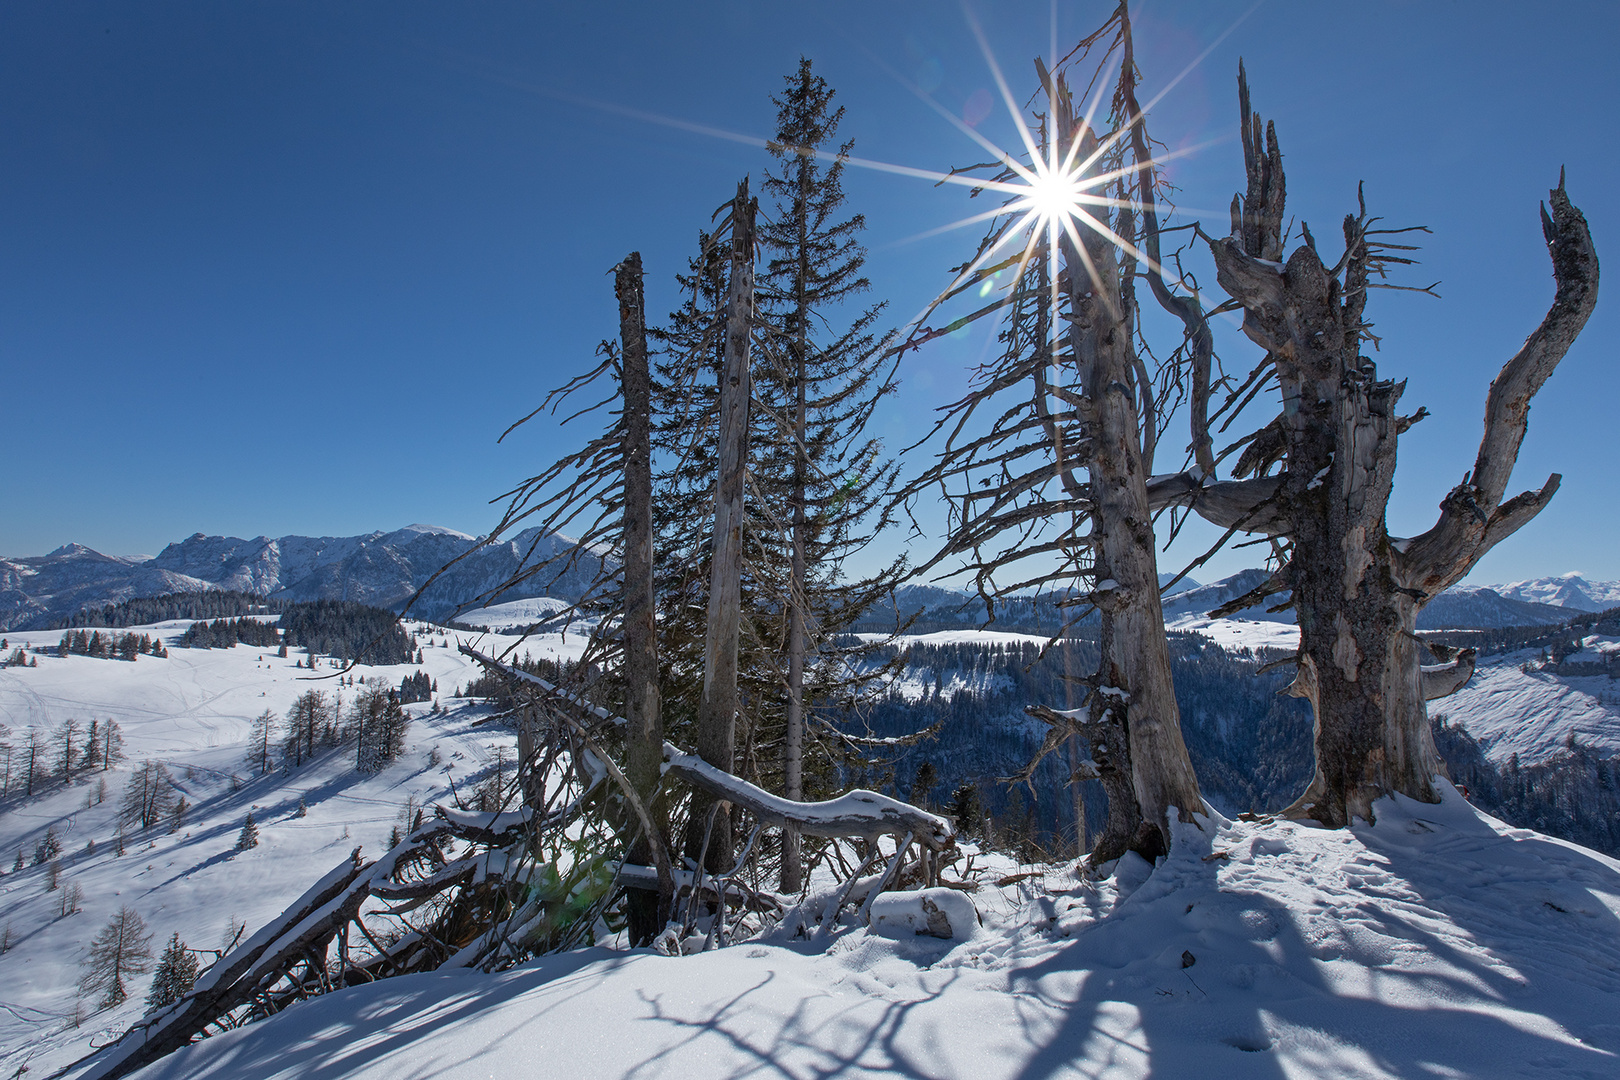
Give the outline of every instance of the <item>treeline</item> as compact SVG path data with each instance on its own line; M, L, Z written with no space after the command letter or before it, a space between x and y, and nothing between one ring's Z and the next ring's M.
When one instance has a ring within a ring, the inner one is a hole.
M114 658L133 662L137 656L145 655L161 658L168 656L163 643L144 634L103 634L99 631L86 631L82 629L64 634L57 649L60 656L79 655L100 658Z
M345 665L352 662L378 666L422 662L422 654L413 635L404 630L393 613L356 602L322 600L281 605L279 626L251 616L192 623L176 644L194 648L228 648L238 644L262 648L303 648L311 655L330 655Z
M274 624L252 618L235 618L193 623L176 643L180 646L190 648L229 648L237 644L263 648L275 647L283 643L281 632Z
M510 682L501 676L485 672L476 676L463 686L457 686L452 696L460 698L482 699L497 709L503 711L513 708L517 703ZM572 667L545 659L535 659L526 653L521 660L508 660L509 664L518 669L545 679L555 684L563 682ZM604 704L617 706L617 702L598 702Z
M1027 701L1068 701L1063 651L1030 641L999 644L972 642L911 646L907 657L906 694L897 690L860 710L831 717L839 729L856 736L897 737L939 725L936 736L884 758L882 746L871 749L865 771L831 778L827 795L844 783L873 787L940 810L959 802L973 813L962 821L966 833L1031 858L1074 854L1076 815L1068 758L1060 752L1045 759L1027 784L1010 782L1039 748L1048 728L1023 713ZM1258 671L1268 658L1228 652L1197 634L1171 634L1169 644L1184 738L1207 799L1225 814L1279 810L1301 792L1311 776L1311 720L1308 704L1279 694L1292 674ZM1093 670L1098 657L1095 626L1082 626L1071 637L1070 671ZM1100 784L1081 784L1089 834L1100 828L1107 810ZM1085 690L1075 686L1076 704Z
M1437 715L1432 721L1436 742L1455 783L1466 788L1470 802L1507 823L1578 843L1610 855L1620 856L1620 758L1606 758L1570 735L1563 754L1535 765L1521 765L1516 753L1501 767L1488 760L1479 744L1459 725L1449 724L1445 715Z
M1027 784L1008 782L1038 748L1047 728L1022 714L1025 701L1066 701L1061 649L1050 650L1042 660L1035 643L1000 645L962 643L911 647L907 675L913 698L896 692L861 712L839 717L842 730L890 738L940 724L939 734L885 762L876 751L867 771L839 778L956 814L966 833L1031 859L1073 854L1076 816L1065 754L1046 759ZM1196 635L1170 635L1170 647L1183 735L1206 797L1223 814L1278 811L1305 790L1313 768L1311 714L1305 701L1280 695L1292 672L1258 672L1269 657L1228 652ZM1474 805L1513 824L1620 856L1620 761L1572 741L1558 758L1534 765L1494 765L1467 732L1438 716L1434 722L1435 740L1454 782L1466 788ZM1072 667L1083 672L1097 659L1093 630L1082 628L1073 647ZM1082 784L1089 829L1099 828L1107 810L1099 784ZM1601 627L1603 619L1584 618L1586 626Z
M280 613L287 605L286 601L268 599L259 595L234 591L210 591L165 594L157 597L136 598L96 608L86 608L69 616L51 621L43 629L67 629L83 627L123 628L172 620L200 620Z
M337 657L340 661L377 665L407 664L418 661L419 651L415 639L400 626L394 613L352 601L321 600L287 605L281 614L280 625L289 646L307 649L312 653Z
M1554 626L1532 626L1423 632L1423 638L1448 645L1474 647L1483 655L1495 655L1527 649L1540 649L1557 659L1579 650L1579 639L1594 634L1620 635L1620 607L1600 612L1582 612L1573 614L1567 622Z

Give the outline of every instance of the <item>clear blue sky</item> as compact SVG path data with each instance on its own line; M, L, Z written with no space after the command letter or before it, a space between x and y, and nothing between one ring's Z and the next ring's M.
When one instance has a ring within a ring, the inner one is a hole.
M637 110L753 137L771 134L771 95L804 53L836 87L860 155L939 170L984 156L893 75L923 83L946 110L973 113L994 84L961 8L949 2L736 0L719 4L165 3L6 4L0 11L0 553L35 555L72 540L112 553L151 552L190 533L347 535L422 521L483 533L497 517L485 501L567 449L575 435L541 424L497 446L496 435L584 365L616 325L608 268L632 248L644 253L653 314L675 305L672 279L713 209L766 160L758 148L635 116ZM1152 133L1173 148L1219 140L1174 167L1180 204L1218 230L1241 177L1234 84L1238 56L1246 58L1257 107L1277 123L1288 167L1290 208L1330 247L1363 179L1370 207L1394 224L1433 227L1409 284L1441 280L1442 299L1386 292L1374 297L1381 373L1411 379L1405 402L1437 414L1404 437L1392 528L1417 532L1473 459L1488 380L1543 315L1552 288L1535 207L1564 165L1604 258L1620 253L1620 155L1616 140L1620 8L1611 3L1261 3L1161 2L1138 5L1136 38L1149 96L1234 25L1238 27L1153 111ZM1482 564L1475 581L1571 571L1620 578L1620 494L1615 451L1615 301L1608 299L1536 403L1516 488L1561 470L1565 485L1546 513ZM962 190L858 171L849 177L850 208L867 214L871 280L897 323L911 316L971 251L976 231L913 238L979 208ZM931 409L960 388L977 341L949 342L907 365L905 393L880 420L896 445L921 431ZM1050 5L981 2L976 13L1020 97L1033 90L1031 58L1050 49ZM1064 2L1057 21L1063 47L1104 17L1107 4ZM1010 145L1012 126L999 105L980 129ZM1198 574L1206 580L1255 561L1237 551ZM1227 363L1247 371L1253 348L1228 336Z

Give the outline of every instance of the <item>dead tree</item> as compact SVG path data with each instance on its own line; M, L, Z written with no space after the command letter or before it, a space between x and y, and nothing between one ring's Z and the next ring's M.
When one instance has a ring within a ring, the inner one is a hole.
M754 316L755 200L749 194L748 179L743 178L730 209L731 258L723 367L720 373L719 451L702 689L698 712L697 749L703 760L727 772L732 772L738 706L738 663L742 597L743 539L749 409L752 393L750 358ZM709 870L727 869L733 849L729 816L710 798L694 800L687 828L686 849L689 857L698 858L708 851Z
M1151 213L1154 176L1134 102L1135 66L1130 52L1128 16L1123 3L1105 25L1070 54L1082 57L1099 42L1124 54L1107 131L1093 131L1068 90L1066 78L1036 62L1048 111L1037 126L1044 160L1000 168L990 186L1010 193L1006 211L940 301L1009 279L999 299L939 331L923 329L905 344L907 349L991 313L1002 318L1003 357L976 372L974 391L948 408L938 427L949 428L934 465L907 488L911 496L937 488L952 508L948 542L919 572L963 557L993 615L995 598L1028 588L1056 592L1073 621L1092 608L1100 613L1101 662L1085 681L1086 701L1074 709L1032 708L1054 729L1021 778L1027 780L1040 760L1075 735L1091 744L1090 762L1077 763L1073 780L1100 774L1110 796L1108 821L1090 856L1093 866L1133 849L1151 857L1169 849L1171 809L1185 822L1205 809L1180 730L1159 596L1153 511L1147 484L1162 420L1172 411L1176 379L1154 379L1140 350L1135 288L1144 208ZM1059 190L1056 207L1042 191Z
M1233 482L1199 476L1184 499L1218 525L1280 537L1281 563L1266 584L1233 604L1237 609L1286 590L1302 634L1293 694L1309 699L1315 712L1316 769L1313 781L1287 813L1338 828L1373 816L1374 801L1395 792L1426 802L1439 801L1432 779L1443 770L1428 725L1425 701L1460 686L1473 666L1470 652L1425 669L1426 648L1415 633L1415 615L1427 601L1464 576L1488 550L1535 516L1559 486L1556 474L1541 489L1502 500L1526 429L1528 404L1575 340L1597 300L1598 262L1584 219L1565 194L1562 177L1541 217L1558 287L1548 315L1492 383L1476 467L1444 498L1437 525L1417 538L1390 537L1385 523L1400 435L1428 412L1398 413L1405 382L1381 378L1361 346L1375 340L1363 315L1369 293L1390 266L1411 262L1403 245L1362 208L1343 220L1344 254L1326 266L1308 227L1301 225L1299 246L1285 256L1285 180L1276 130L1250 109L1247 82L1240 66L1239 91L1247 190L1233 200L1230 235L1208 240L1222 288L1243 306L1245 334L1267 353L1259 384L1275 377L1283 412L1242 442Z
M667 823L656 799L662 780L661 768L663 737L659 684L652 506L652 383L646 327L642 268L639 253L633 253L616 268L615 291L619 304L623 407L622 421L624 482L623 545L623 610L624 694L626 725L626 773L651 815L656 837L641 837L630 849L628 859L641 865L652 861L652 842L667 844ZM669 919L673 883L661 881L657 894L635 889L629 895L628 912L631 942L639 945L651 940Z

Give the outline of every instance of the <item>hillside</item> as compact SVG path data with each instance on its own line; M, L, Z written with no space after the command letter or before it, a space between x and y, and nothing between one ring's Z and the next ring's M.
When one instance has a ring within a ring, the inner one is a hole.
M47 733L68 718L118 722L124 740L125 762L30 798L0 801L0 872L9 871L18 852L28 860L49 829L62 841L62 886L83 889L82 911L61 915L62 889L48 892L45 866L0 875L0 933L9 927L12 945L0 957L0 1072L8 1075L26 1061L31 1075L43 1075L83 1053L91 1040L127 1026L139 1017L148 979L134 978L130 1003L72 1026L77 1001L74 988L84 947L122 903L135 907L152 933L156 950L176 931L194 948L217 948L232 925L258 926L360 845L370 858L382 853L406 803L421 806L451 800L450 785L468 795L490 772L496 747L513 745L509 729L478 725L490 710L450 695L479 672L453 648L456 638L419 623L406 624L425 643L423 664L355 668L371 685L393 686L419 669L438 682L444 711L434 714L430 702L405 706L414 718L402 759L376 776L356 773L352 745L324 752L304 767L257 778L245 759L253 718L267 710L284 717L297 696L313 688L351 700L363 686L338 688L332 671L297 668L298 653L281 660L271 648L185 649L174 645L189 621L140 628L167 641L169 656L128 662L77 656L39 658L38 668L0 670L0 712L16 741L28 725ZM128 779L146 759L162 763L191 807L179 833L160 826L128 835L123 856L115 854L116 818ZM248 852L232 851L248 810L256 815L261 844ZM12 645L55 645L58 632L7 635ZM561 644L554 639L530 639L535 655Z
M1338 835L1271 821L1221 821L1155 870L1135 862L1101 883L1079 883L1054 868L1000 887L995 882L1026 869L997 854L974 856L981 927L960 943L885 937L847 926L827 952L770 938L684 959L604 948L540 960L504 974L410 976L330 996L191 1048L141 1075L166 1077L594 1075L748 1075L767 1055L785 1075L1141 1075L1258 1075L1364 1076L1413 1075L1424 1061L1453 1075L1488 1075L1498 1059L1514 1075L1600 1075L1620 1051L1620 1031L1606 1005L1620 986L1620 864L1580 848L1500 824L1454 797L1442 808L1396 801L1381 807L1378 827ZM85 944L121 904L136 908L159 946L176 931L193 947L217 948L235 925L259 926L358 845L375 857L408 807L470 795L512 734L480 723L489 710L449 696L476 672L452 647L457 635L412 623L445 712L415 704L404 757L374 777L355 773L351 747L328 751L304 767L256 778L243 759L254 715L285 711L311 685L336 690L270 650L175 648L184 621L139 629L169 642L169 658L40 657L38 668L0 670L0 710L14 727L52 728L68 717L119 722L128 759L34 798L0 803L0 853L31 852L50 828L62 839L62 889L49 892L43 866L0 875L0 920L12 944L0 957L0 1070L45 1075L138 1019L147 979L133 978L129 1003L98 1014L73 993ZM1298 702L1276 697L1273 677L1238 679L1247 661L1197 649L1194 637L1178 645L1189 744L1212 790L1254 763L1237 759L1253 722L1297 727ZM1039 651L1039 637L959 631L915 640L918 666L895 695L910 725L948 706L967 725L979 695L1036 691L1019 658ZM114 822L125 783L144 759L163 762L192 806L182 829L133 833L117 855ZM371 685L394 685L417 665L355 669ZM579 647L576 635L532 639L525 647L539 656ZM258 818L259 847L232 850L248 809ZM83 889L80 912L61 914L65 887ZM54 645L54 632L9 636L13 644ZM1030 736L1007 728L1007 753L1026 753ZM998 727L971 720L981 747Z

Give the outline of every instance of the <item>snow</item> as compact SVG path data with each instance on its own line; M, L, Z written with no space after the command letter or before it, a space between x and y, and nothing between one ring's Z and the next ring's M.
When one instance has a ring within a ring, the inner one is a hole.
M873 930L848 915L826 948L779 934L685 957L601 947L538 960L495 976L463 971L393 978L295 1005L273 1019L206 1039L137 1073L144 1080L378 1080L491 1077L1070 1077L1141 1078L1616 1077L1620 1066L1620 862L1483 816L1443 783L1444 803L1432 807L1396 797L1376 804L1377 825L1332 832L1285 821L1204 819L1178 828L1175 853L1156 867L1129 855L1102 882L977 852L976 892L925 896L948 915L954 940L915 933L925 894L882 895L872 901ZM497 654L516 639L499 635L470 637L414 625L449 712L433 715L417 704L406 757L384 773L360 778L341 749L289 774L248 780L241 762L249 720L266 707L281 714L313 682L270 650L172 650L168 661L41 657L37 668L0 670L0 715L12 726L117 717L131 761L108 775L108 800L86 808L98 777L32 800L0 802L0 854L28 848L53 824L65 840L64 880L84 886L84 911L64 918L38 867L0 876L0 920L17 941L0 959L0 1074L48 1075L139 1018L147 979L132 979L130 1004L70 1026L82 948L122 903L137 908L160 946L173 932L206 949L244 922L250 937L361 845L375 858L408 796L430 804L467 785L509 734L478 722L488 711L447 699L478 667L455 649L459 639ZM1492 715L1506 739L1550 709L1573 724L1575 694L1595 697L1609 680L1524 674L1512 659L1487 666L1444 709L1471 727ZM136 835L121 859L111 853L112 821L130 764L160 757L195 806L183 831ZM260 847L234 854L233 840L250 805L259 821ZM550 635L519 646L541 656L583 644ZM355 670L396 684L415 665ZM55 644L55 633L10 634L11 644ZM1245 636L1294 628L1268 622L1235 628ZM134 629L174 640L186 623ZM1470 692L1496 710L1465 714Z
M1094 884L1049 871L998 888L990 877L971 898L985 925L964 942L844 927L825 953L802 942L756 941L681 957L598 948L539 960L497 975L450 973L402 977L340 992L186 1048L139 1074L145 1080L220 1080L541 1077L1188 1077L1214 1078L1611 1077L1620 1071L1620 862L1485 818L1448 788L1442 806L1392 799L1377 804L1378 825L1331 832L1286 822L1205 820L1205 832L1182 826L1175 854L1156 868L1128 856L1115 879Z
M467 635L408 621L423 647L424 664L354 668L357 686L340 691L348 701L359 691L358 677L396 687L404 676L422 669L438 682L443 713L433 715L430 702L407 706L414 717L403 759L382 773L364 777L353 770L353 746L328 752L303 768L255 779L243 762L252 719L267 709L283 717L296 697L310 688L336 694L335 669L294 667L302 652L281 660L272 648L186 649L174 646L188 620L129 629L165 639L168 659L143 656L134 662L42 654L37 667L0 669L0 715L14 742L28 725L47 732L67 718L119 722L127 758L121 766L29 800L13 797L0 803L0 926L9 927L16 944L0 956L0 1075L10 1075L26 1060L31 1075L46 1075L139 1019L148 979L140 975L130 981L131 1002L71 1028L80 960L91 938L124 903L135 907L152 933L155 951L176 931L193 948L217 948L238 924L256 931L361 845L369 858L380 856L407 798L428 805L450 799L449 784L465 792L493 761L494 746L515 741L507 730L478 724L489 709L450 697L456 686L480 673L479 665L455 651L460 639L499 652L518 639L499 635ZM146 758L162 761L192 808L181 831L170 835L164 826L129 836L122 858L114 853L117 811L130 772ZM44 866L9 872L18 850L28 853L53 826L63 842L62 883L82 886L82 912L61 917L59 892L46 892ZM518 647L538 655L575 655L584 642L539 634ZM234 841L250 806L258 822L260 846L237 854ZM5 634L10 647L56 646L61 631ZM106 782L105 801L94 803L101 780ZM294 816L301 798L308 814ZM429 765L435 748L443 764Z
M521 629L547 619L571 605L569 601L548 597L536 597L491 605L467 611L456 616L455 621L467 625L488 627L494 630ZM576 631L582 635L585 631L582 623Z
M1292 652L1297 650L1299 638L1297 626L1290 622L1263 621L1236 618L1210 619L1200 615L1188 614L1174 619L1167 623L1166 629L1174 632L1195 633L1205 636L1228 651L1272 649Z
M1444 714L1452 723L1460 723L1497 765L1505 764L1514 753L1524 765L1538 764L1565 753L1567 739L1573 734L1581 743L1609 755L1620 754L1620 685L1605 675L1563 676L1537 669L1540 652L1528 650L1502 656L1479 666L1469 683L1455 694L1429 704L1430 715ZM1593 653L1620 647L1613 639L1592 637L1586 640ZM1578 652L1572 659L1582 659L1587 654Z

